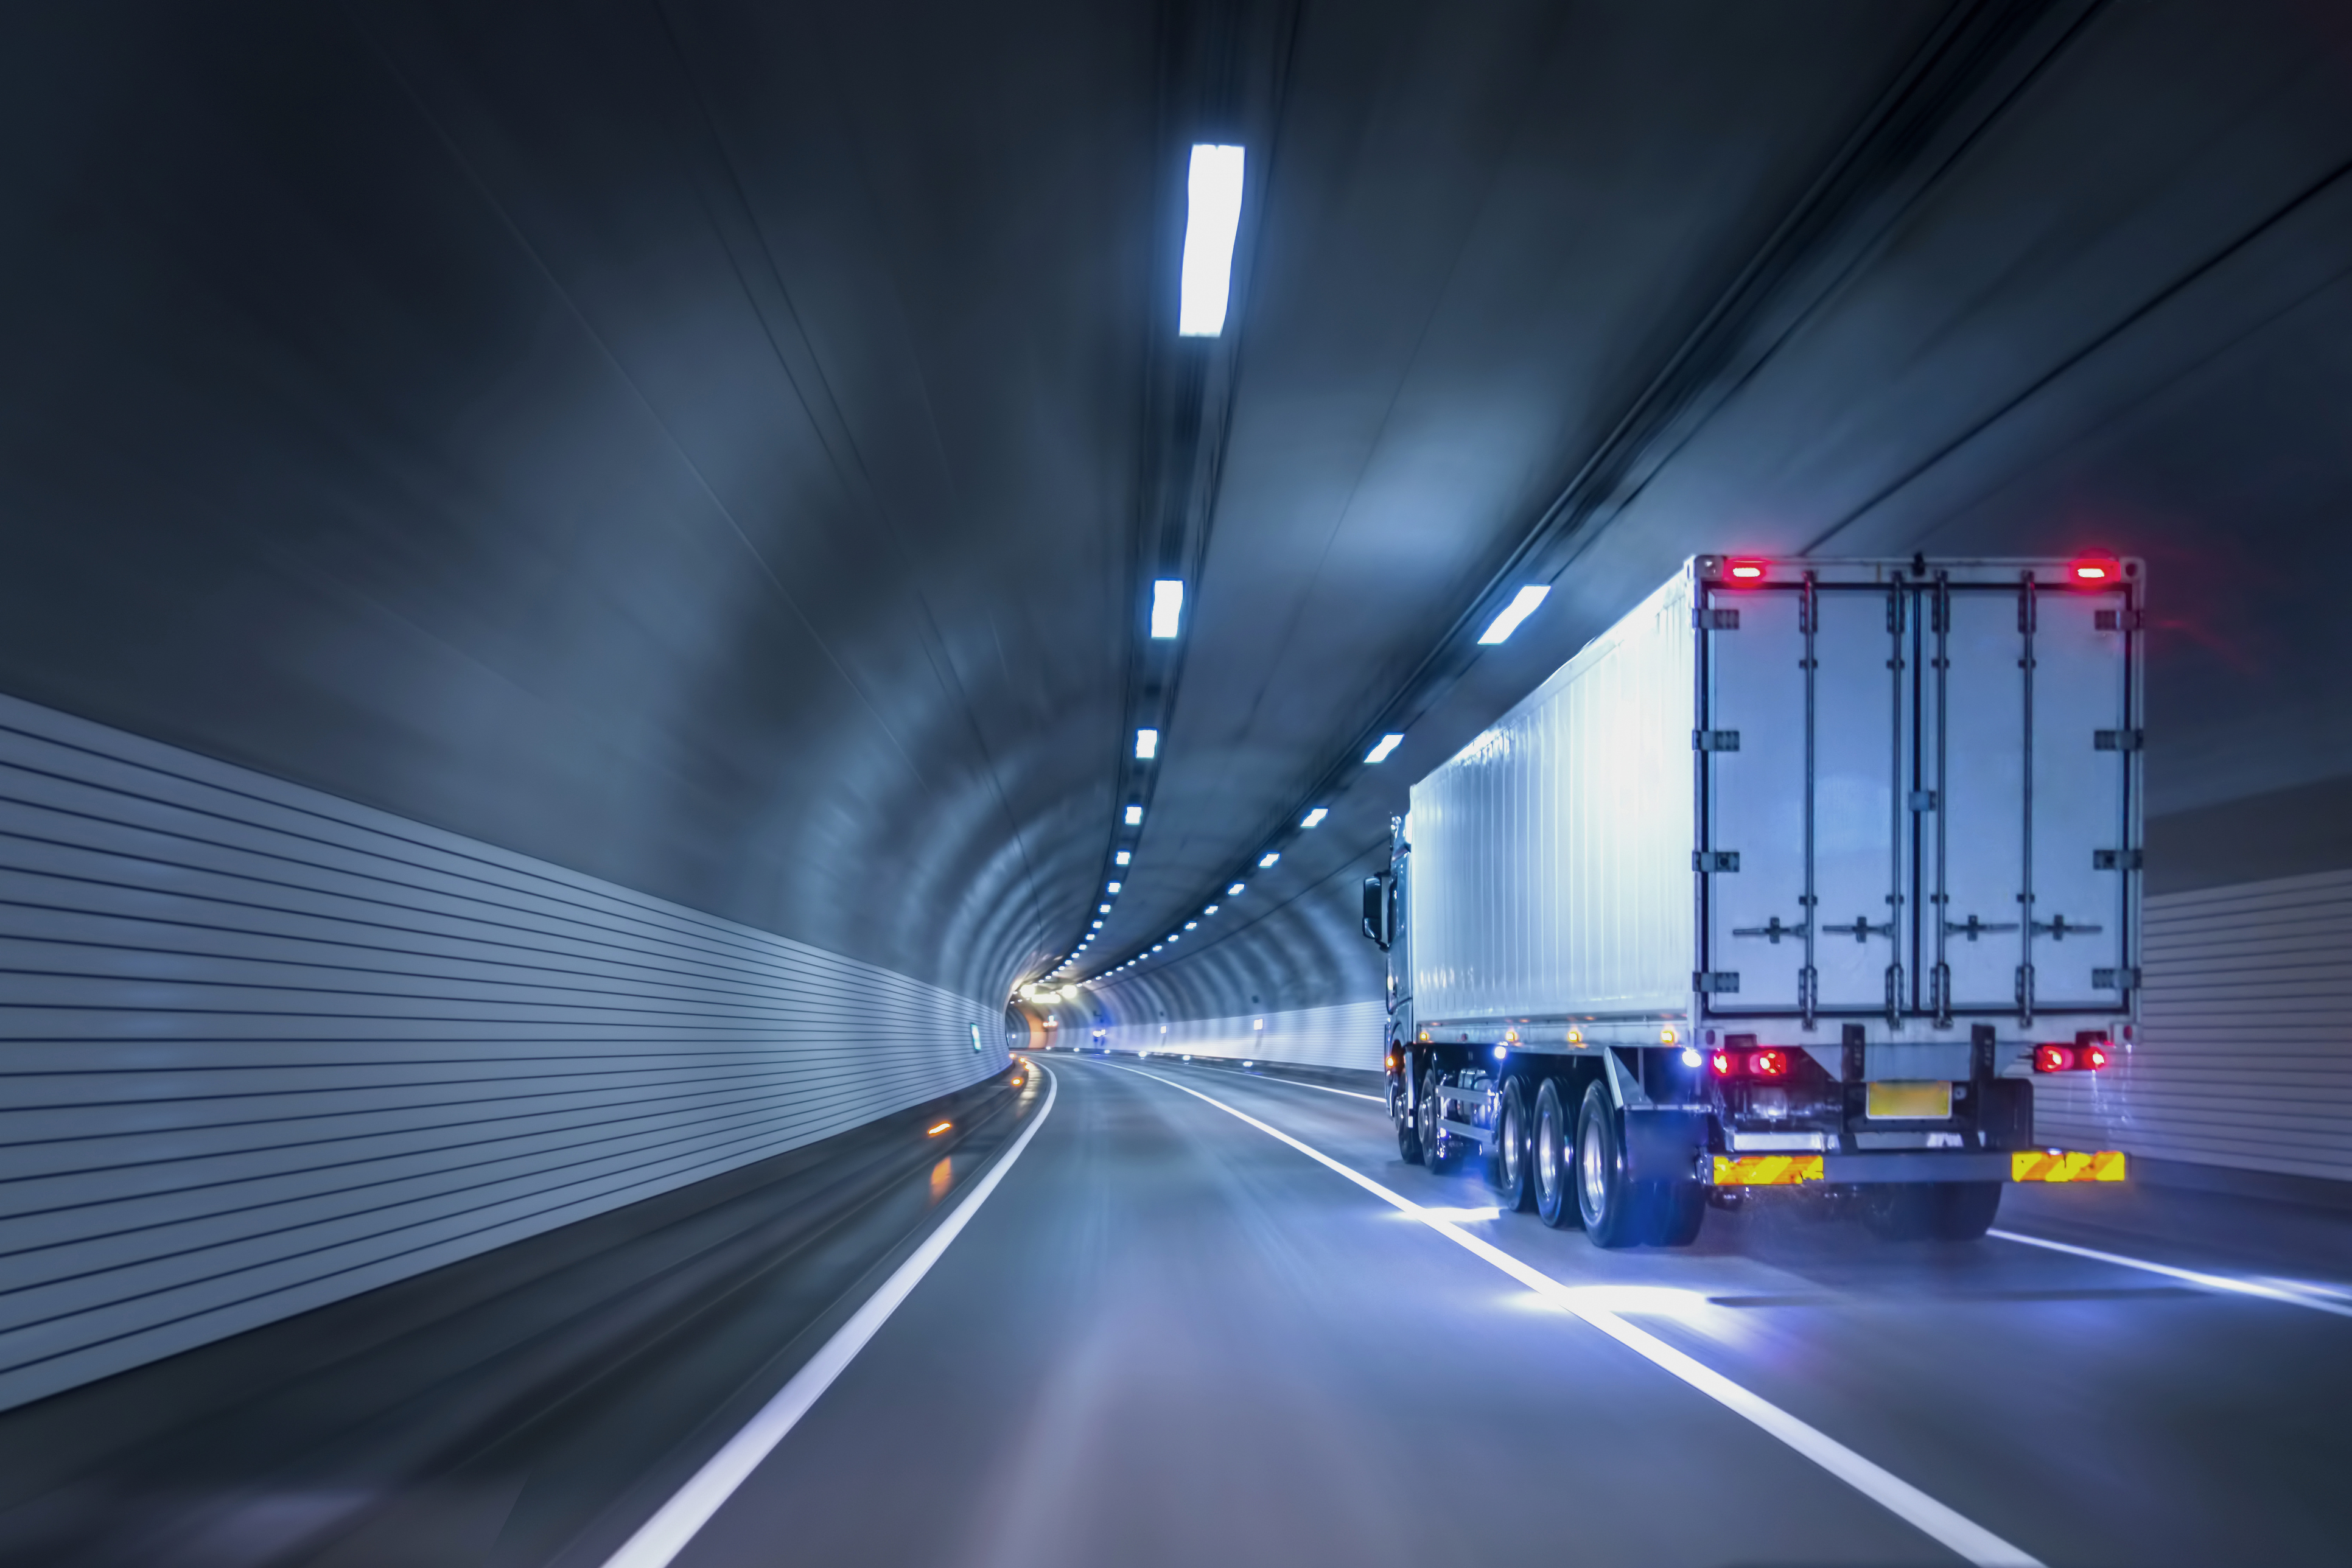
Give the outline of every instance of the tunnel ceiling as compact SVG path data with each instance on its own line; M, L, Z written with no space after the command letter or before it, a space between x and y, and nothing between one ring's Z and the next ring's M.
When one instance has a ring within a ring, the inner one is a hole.
M977 994L1050 967L1083 932L1107 876L1126 885L1082 973L1160 939L1266 847L1284 860L1155 967L1187 1008L1239 1011L1279 981L1307 1000L1370 994L1370 952L1349 933L1348 885L1419 777L1695 551L2142 552L2153 563L2151 809L2171 812L2352 773L2352 723L2323 679L2348 652L2306 561L2338 536L2352 482L2338 413L2352 392L2351 26L2311 5L90 5L12 13L0 50L7 123L0 682L15 693L302 781ZM1185 148L1206 139L1249 149L1234 312L1219 340L1174 337ZM1508 645L1472 657L1475 626L1516 582L1553 582L1553 599ZM1142 635L1151 577L1190 584L1185 635L1168 646ZM1408 738L1379 770L1350 763L1383 727ZM1130 756L1137 721L1165 731L1151 765Z

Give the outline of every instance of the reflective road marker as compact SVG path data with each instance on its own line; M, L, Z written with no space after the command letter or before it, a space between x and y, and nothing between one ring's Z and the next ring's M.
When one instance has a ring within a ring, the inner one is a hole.
M1982 1568L2042 1568L2038 1560L1790 1414L1617 1315L1580 1301L1573 1289L1262 1121L1207 1095L1157 1074L1107 1062L1098 1064L1149 1078L1202 1100L1271 1136L1403 1212L1521 1283L1556 1307L1588 1323L1777 1438L1938 1542Z

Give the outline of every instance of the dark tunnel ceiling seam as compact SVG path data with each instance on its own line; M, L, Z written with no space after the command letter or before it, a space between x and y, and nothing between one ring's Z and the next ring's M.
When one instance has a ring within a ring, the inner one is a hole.
M1139 768L1129 739L1143 726L1159 730L1165 749L1189 652L1191 633L1184 628L1168 655L1166 679L1154 686L1147 665L1153 652L1136 630L1151 577L1171 563L1186 584L1185 628L1195 626L1206 588L1202 577L1222 486L1234 402L1247 345L1245 321L1265 234L1264 216L1276 180L1303 5L1286 5L1274 28L1273 60L1263 107L1264 145L1254 202L1244 193L1249 229L1229 275L1230 304L1225 331L1207 344L1168 343L1161 329L1172 323L1175 275L1170 267L1172 237L1181 244L1182 226L1160 237L1151 305L1147 310L1138 505L1132 526L1135 563L1143 571L1130 599L1127 622L1126 696L1120 730L1114 739L1114 819L1094 884L1066 942L1057 945L1048 973L1060 973L1092 930L1088 923L1110 880L1127 880L1117 862L1129 801L1143 806L1147 831L1162 762ZM1176 148L1198 134L1239 136L1250 111L1229 50L1223 79L1178 109L1174 39L1163 37L1158 138L1173 174ZM1172 440L1159 403L1172 380L1192 404L1195 425L1189 444ZM1181 444L1190 455L1182 503L1172 525L1164 507L1172 448ZM1197 417L1213 387L1218 392L1215 426L1203 454ZM1160 209L1163 222L1182 205L1171 198L1182 182L1171 179ZM1172 354L1192 354L1200 377L1196 387ZM1172 33L1179 15L1171 6L1162 22Z
M375 57L424 124L623 384L626 386L667 445L817 648L869 714L918 783L929 794L931 785L879 710L847 669L678 440L665 419L537 249L383 44L346 7L345 19Z
M1289 842L1306 808L1335 799L1360 771L1361 742L1384 729L1407 728L1463 679L1479 655L1466 636L1501 589L1525 575L1554 583L1624 510L1602 512L1613 497L1630 499L1695 429L1707 422L1754 366L1735 368L1748 340L1806 277L1817 276L1815 289L1763 352L1769 356L1808 313L1953 166L2105 9L2108 0L2089 0L1973 120L1926 171L1916 163L2066 0L1965 1L1951 8L1774 228L1475 595L1350 743L1286 810L1271 816L1251 843L1267 849ZM1102 975L1150 951L1148 937L1121 957L1102 960ZM1853 232L1892 192L1896 198L1867 233ZM1662 454L1631 489L1626 485L1651 455ZM1212 886L1248 878L1251 869L1234 869ZM1260 850L1244 851L1245 868Z
M2289 200L2158 290L1885 486L1802 546L1801 552L1811 553L1904 490L2074 370L2085 363L2136 326L2229 262L2352 174L2352 160L2346 160L2293 196ZM2150 387L2143 390L2139 402L2161 388ZM2318 289L2298 297L2296 304Z
M904 531L874 482L872 470L803 321L799 308L748 191L709 93L664 0L653 5L745 229L750 233L831 417L822 419L778 334L715 213L712 228L778 365L825 451L828 465L844 493L881 527L912 584L919 582ZM1036 943L1044 941L1046 921L1026 837L1005 793L999 767L965 687L948 655L931 604L919 585L913 595L922 613L924 655L943 691L951 693L986 765L991 787L1021 861ZM955 471L940 439L928 382L919 374L926 421L943 474Z

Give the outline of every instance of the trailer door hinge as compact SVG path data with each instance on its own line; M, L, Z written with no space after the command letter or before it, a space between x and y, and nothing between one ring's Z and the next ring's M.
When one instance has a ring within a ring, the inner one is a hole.
M1738 872L1739 868L1739 854L1736 851L1694 851L1694 870L1700 872Z
M1695 972L1693 977L1693 988L1695 992L1706 994L1736 994L1739 989L1739 976L1738 972Z
M1740 734L1737 730L1694 731L1694 749L1700 752L1738 752L1740 748Z
M1740 626L1739 611L1736 608L1713 608L1700 607L1694 611L1694 626L1698 630L1736 630Z
M2104 752L2135 752L2144 750L2145 731L2141 729L2099 730L2094 733L2094 749Z
M2141 985L2141 970L2137 967L2095 968L2091 976L2094 988L2121 990L2139 989Z
M2095 611L2095 628L2103 631L2137 631L2142 629L2143 622L2142 611L2135 610L2110 610Z
M2093 856L2094 868L2100 870L2143 870L2143 851L2137 848L2126 849L2095 849Z

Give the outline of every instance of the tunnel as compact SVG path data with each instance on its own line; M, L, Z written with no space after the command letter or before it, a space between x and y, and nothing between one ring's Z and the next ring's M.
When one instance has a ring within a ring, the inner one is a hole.
M0 1561L21 1563L625 1568L759 1563L2149 1563L2341 1562L2352 1279L2352 622L2328 609L2352 500L2352 11L2312 0L1006 1L88 1L0 22Z

